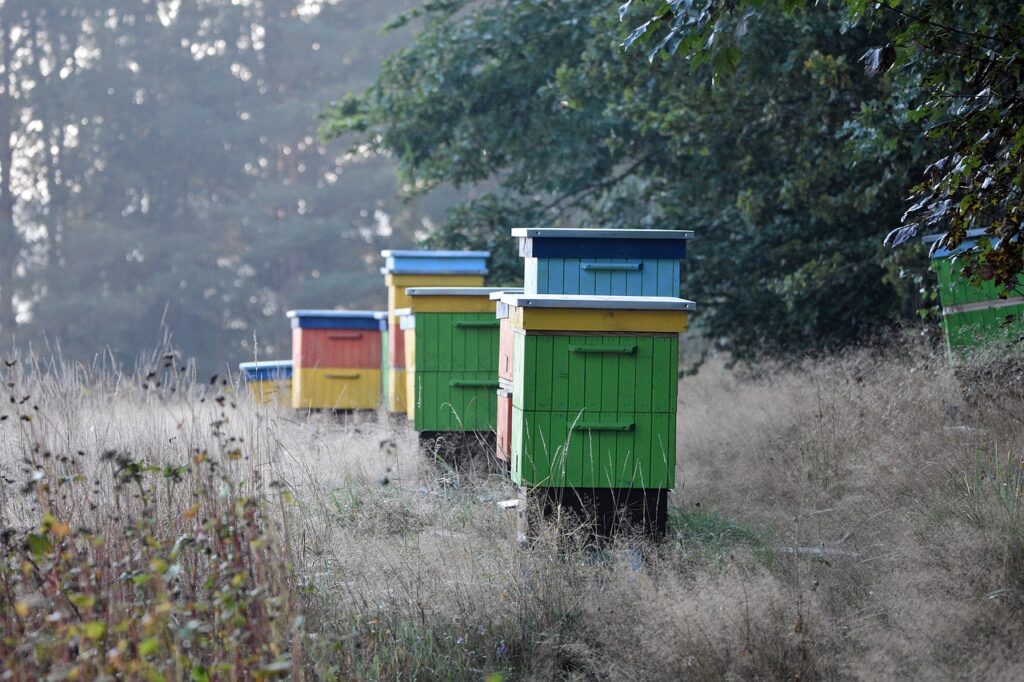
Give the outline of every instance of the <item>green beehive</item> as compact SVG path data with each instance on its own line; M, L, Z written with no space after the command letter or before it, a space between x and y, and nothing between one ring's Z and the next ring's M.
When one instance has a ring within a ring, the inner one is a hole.
M1007 298L1000 298L1001 288L988 281L977 287L972 285L961 273L962 264L957 261L956 256L977 248L977 241L987 233L982 229L970 230L960 246L953 250L938 248L932 252L932 268L937 274L943 318L942 324L950 357L963 356L1014 343L1024 335L1024 297L1011 295ZM924 237L925 244L935 243L945 235L938 234ZM998 245L998 239L993 239L993 245Z
M507 295L501 300L509 306L509 318L514 331L511 466L512 480L519 485L535 488L630 489L665 490L675 486L676 430L679 334L686 329L689 312L695 308L692 302L677 298L534 295Z
M491 432L496 428L498 373L498 324L489 295L496 289L477 287L416 287L405 290L412 306L400 317L405 340L407 395L407 413L418 432L452 432L475 431Z

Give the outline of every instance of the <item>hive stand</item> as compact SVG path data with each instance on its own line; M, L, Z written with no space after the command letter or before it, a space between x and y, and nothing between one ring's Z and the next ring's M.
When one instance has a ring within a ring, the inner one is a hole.
M264 404L276 403L291 406L292 360L274 360L272 361L244 362L239 364L240 376L242 382L246 385L251 396L257 403Z
M472 287L415 287L406 290L411 306L400 314L405 341L408 414L425 449L436 452L438 442L444 443L446 452L463 449L469 453L480 440L493 444L496 414L498 323L489 296L496 288ZM455 434L471 434L465 438Z
M528 507L566 506L586 515L598 535L606 535L625 519L640 523L646 533L657 538L664 534L667 493L675 483L679 335L686 327L695 303L675 297L623 297L508 294L502 297L513 333L513 369L511 447L511 479L521 487L521 520L529 519Z
M984 229L969 230L965 239L955 250L936 248L931 255L931 265L939 280L939 293L943 317L942 326L947 345L947 355L950 361L1002 346L1009 347L1024 335L1024 296L1014 295L1000 299L1001 288L988 281L976 288L960 272L962 266L955 261L957 256L978 249L978 240L986 237ZM935 234L924 237L925 244L933 244L943 238L945 234ZM999 239L992 239L993 248L998 245Z
M411 287L448 286L452 287L481 286L487 273L486 262L490 252L482 251L396 250L383 250L381 254L386 264L381 268L388 291L387 333L388 337L388 352L384 359L387 366L384 399L385 405L390 413L397 415L406 415L406 390L404 337L400 329L396 310L408 308L410 304L404 289Z
M331 410L335 411L374 410L380 403L382 348L380 312L372 311L296 310L286 313L291 320L293 364L292 407L299 410Z

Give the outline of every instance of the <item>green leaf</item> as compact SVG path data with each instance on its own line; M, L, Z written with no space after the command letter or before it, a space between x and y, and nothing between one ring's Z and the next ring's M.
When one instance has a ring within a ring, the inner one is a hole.
M154 655L159 651L161 643L159 639L155 638L149 638L144 640L139 644L138 649L139 655L143 657L149 657Z
M103 638L106 632L107 626L106 622L97 620L84 623L82 627L83 635L87 638L93 640L99 640Z
M29 551L35 558L41 558L51 553L53 549L52 543L48 537L44 535L33 533L29 533L26 539L26 544Z

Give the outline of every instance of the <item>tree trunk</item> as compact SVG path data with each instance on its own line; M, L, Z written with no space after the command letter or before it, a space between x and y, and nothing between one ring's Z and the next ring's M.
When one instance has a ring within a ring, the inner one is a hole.
M12 133L12 120L14 112L14 102L11 96L11 89L14 79L11 72L10 11L9 4L5 1L0 13L0 61L3 67L3 78L0 82L0 146L0 331L5 341L14 334L16 323L14 302L15 284L15 270L20 255L21 239L14 221L14 201L11 191L11 174L13 154Z

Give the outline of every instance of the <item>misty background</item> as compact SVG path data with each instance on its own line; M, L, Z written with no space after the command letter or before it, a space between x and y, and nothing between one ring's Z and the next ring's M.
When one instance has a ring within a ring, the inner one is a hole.
M367 87L382 60L410 37L408 31L380 32L389 18L417 3L405 0L4 0L0 8L0 167L5 168L0 189L0 350L29 347L89 362L104 352L127 364L161 341L165 324L176 346L211 372L250 358L290 357L290 332L284 312L292 307L385 307L385 291L379 270L379 249L410 244L443 216L449 195L437 192L412 204L401 200L392 162L342 139L325 145L317 137L320 112L342 93Z

